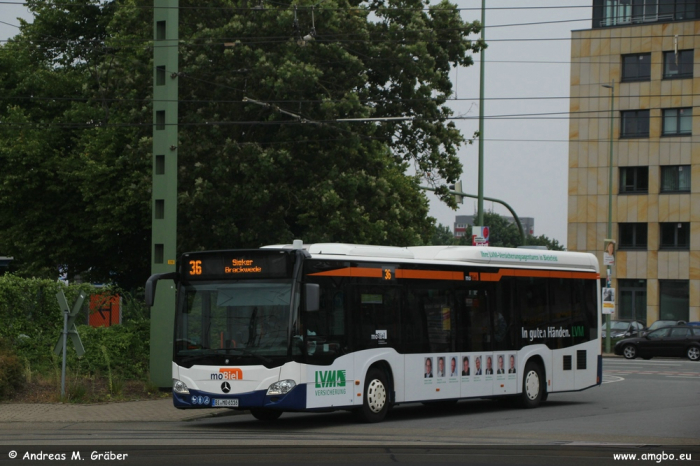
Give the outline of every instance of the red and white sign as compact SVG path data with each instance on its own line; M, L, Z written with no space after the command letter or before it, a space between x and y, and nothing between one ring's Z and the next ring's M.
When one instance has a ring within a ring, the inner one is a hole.
M489 235L490 231L488 226L472 226L472 246L489 246Z

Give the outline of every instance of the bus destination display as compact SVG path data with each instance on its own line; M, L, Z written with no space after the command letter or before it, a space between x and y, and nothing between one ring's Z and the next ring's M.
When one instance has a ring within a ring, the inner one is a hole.
M222 252L215 254L190 254L185 257L182 266L183 275L189 279L230 279L259 278L281 278L288 277L291 273L290 263L291 259L289 255L277 253L273 254L235 253Z

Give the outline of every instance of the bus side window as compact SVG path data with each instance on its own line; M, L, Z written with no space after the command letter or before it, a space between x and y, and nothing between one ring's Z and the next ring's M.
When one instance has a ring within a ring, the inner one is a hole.
M529 334L529 330L540 330L544 336L531 340L524 338L521 339L521 347L530 344L547 344L548 342L546 335L547 326L550 319L548 306L547 279L527 277L528 278L516 278L517 294L519 301L515 303L520 310L522 330Z
M357 286L354 291L359 307L359 315L353 316L353 324L355 339L355 350L378 347L385 345L395 347L400 346L400 313L399 288L390 286Z
M420 327L414 331L421 331L427 338L426 344L422 344L422 351L427 352L452 351L454 346L452 335L453 330L454 310L453 296L451 290L438 288L424 288L410 287L408 291L408 300L414 309L410 312L414 313L416 325L424 326L424 330ZM405 323L408 325L414 325L413 321Z
M491 290L491 299L492 325L494 332L494 343L493 350L512 350L517 349L517 340L519 333L517 326L518 320L516 316L513 304L513 296L512 281L505 279L500 281L497 285L489 286Z
M422 301L412 288L407 288L406 299L402 311L401 322L402 320L402 343L401 352L406 354L419 353L424 353L429 351L426 319L422 306Z
M472 326L471 331L472 351L492 351L493 345L491 334L490 310L492 297L482 284L469 290L469 297L467 303L467 308L469 309Z

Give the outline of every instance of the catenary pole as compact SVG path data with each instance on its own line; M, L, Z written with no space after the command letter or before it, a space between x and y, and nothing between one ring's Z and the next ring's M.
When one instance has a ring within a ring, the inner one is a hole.
M480 88L479 111L479 130L478 163L478 203L477 222L479 226L483 226L484 218L484 127L484 106L485 64L485 48L480 49ZM481 35L482 47L485 43L485 0L482 0L481 13Z
M153 108L152 221L151 274L176 272L177 207L178 127L178 54L179 32L179 0L154 0ZM174 283L166 281L157 290L151 317L150 342L150 377L152 382L162 388L171 386L171 367L174 329L175 291Z

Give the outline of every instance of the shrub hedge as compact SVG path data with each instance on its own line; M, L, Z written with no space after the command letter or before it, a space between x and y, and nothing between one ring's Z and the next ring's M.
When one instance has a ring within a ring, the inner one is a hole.
M61 363L61 357L52 354L63 328L63 314L58 305L56 294L63 290L70 307L82 291L88 294L111 292L122 295L122 325L95 328L84 325L76 325L85 350L84 356L80 359L69 341L67 352L67 366L72 372L87 375L107 375L108 367L102 345L106 348L110 359L112 375L125 379L146 379L148 375L150 324L148 313L140 293L127 293L122 290L98 288L88 284L71 285L42 279L27 279L8 274L0 276L0 341L6 342L5 356L0 361L0 378L9 380L17 377L22 378L26 368L47 375L54 373ZM84 314L75 321L82 324L87 320ZM82 312L87 312L89 299L86 299Z

